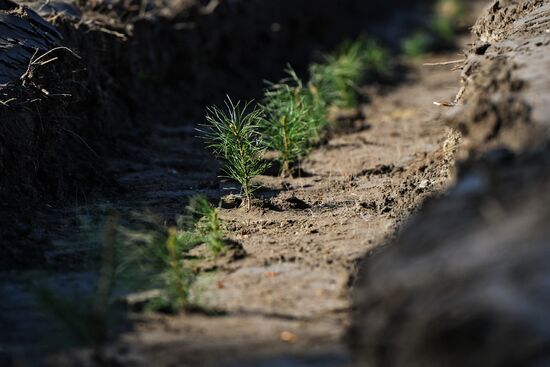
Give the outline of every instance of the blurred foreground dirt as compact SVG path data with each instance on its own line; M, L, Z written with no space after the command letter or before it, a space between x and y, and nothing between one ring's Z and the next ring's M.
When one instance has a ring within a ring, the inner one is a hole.
M364 262L354 294L357 310L349 339L359 363L370 366L545 366L550 362L550 282L550 211L550 109L550 4L546 1L494 1L479 19L474 28L477 39L463 68L463 89L449 117L450 123L462 133L463 144L457 156L459 160L456 183L440 198L429 201L422 210L402 231L397 240L378 255Z

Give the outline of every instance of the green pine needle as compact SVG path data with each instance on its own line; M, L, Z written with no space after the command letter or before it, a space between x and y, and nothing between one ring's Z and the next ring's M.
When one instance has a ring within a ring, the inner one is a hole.
M358 103L358 96L357 87L363 77L365 70L365 64L362 52L362 46L360 42L346 43L337 53L325 56L325 62L310 65L310 83L317 89L320 96L327 105L334 105L340 107L355 107Z
M176 228L169 228L168 233L168 237L166 240L166 247L168 255L165 276L166 286L167 284L165 296L172 311L178 311L185 308L188 303L189 293L189 289L193 281L193 274L183 266L183 255L179 250Z
M318 122L313 99L308 90L304 88L301 82L290 67L287 71L290 77L270 86L264 93L264 99L262 107L264 111L264 117L262 125L262 131L269 148L279 152L279 159L281 163L281 175L288 176L291 172L291 164L301 158L309 151L310 145L317 135Z
M202 195L197 195L192 198L188 207L187 208L188 212L194 217L194 226L199 235L202 237L204 242L215 255L218 255L228 250L224 238L218 211L217 209L213 207L206 197Z
M324 62L310 65L310 86L323 101L324 106L351 107L356 107L358 103L358 86L366 76L370 80L390 77L393 71L388 51L372 39L360 38L352 42L345 42L336 53L325 56Z
M365 66L366 75L369 81L383 79L392 77L393 71L393 65L391 60L389 51L375 40L371 39L361 39L362 47L363 62Z
M252 181L254 177L262 173L267 169L268 165L263 159L265 148L259 129L262 111L256 108L247 113L250 103L246 103L242 108L239 102L235 104L229 97L225 103L226 111L214 106L207 109L207 114L208 130L202 132L215 156L223 162L223 169L227 176L235 180L241 185L245 199L245 203L248 210L251 206L252 195L256 188Z

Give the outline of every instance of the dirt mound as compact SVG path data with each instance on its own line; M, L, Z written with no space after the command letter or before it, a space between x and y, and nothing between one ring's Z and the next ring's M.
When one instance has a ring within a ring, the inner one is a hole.
M550 290L544 279L548 277L549 238L550 202L550 151L544 150L536 153L514 156L510 153L496 154L469 167L446 197L430 202L417 217L404 229L395 243L365 263L355 293L358 311L349 339L361 364L372 366L531 366L547 363L550 339L547 333L550 319L546 311L550 306L547 295Z
M550 126L548 118L550 114L550 94L548 90L549 79L546 70L550 69L550 35L547 24L550 19L550 4L543 1L509 1L505 7L502 1L495 1L478 21L474 27L474 32L479 40L473 48L463 69L463 77L464 87L459 104L452 110L450 118L451 124L460 130L466 138L469 150L486 150L503 144L518 151L548 140L550 132Z
M547 311L550 306L547 261L549 255L550 187L549 112L550 84L547 72L550 59L550 37L547 24L550 17L550 3L539 1L495 1L473 28L479 40L469 55L463 71L464 91L452 112L451 123L461 131L464 138L461 157L469 157L458 164L457 182L446 194L427 203L422 210L402 231L394 242L380 253L365 260L360 269L354 296L357 309L348 339L360 364L374 366L540 366L548 363L550 317Z
M29 66L29 60L31 60L35 53L44 53L59 45L61 36L55 28L41 18L33 11L27 8L19 7L17 4L7 0L3 0L0 4L0 23L2 27L1 31L2 39L0 61L3 67L0 70L0 85L4 86L9 83L17 80L25 74Z

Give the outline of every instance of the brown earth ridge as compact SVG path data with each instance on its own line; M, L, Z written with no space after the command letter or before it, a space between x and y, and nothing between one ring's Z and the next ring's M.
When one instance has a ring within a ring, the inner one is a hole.
M359 364L373 366L541 366L550 362L550 289L548 281L550 258L550 152L549 148L550 98L550 4L546 1L494 1L481 16L473 28L477 41L469 53L462 72L463 86L448 119L463 135L463 143L457 155L459 161L456 182L443 196L429 201L393 242L378 255L367 260L362 265L354 292L356 311L348 339Z

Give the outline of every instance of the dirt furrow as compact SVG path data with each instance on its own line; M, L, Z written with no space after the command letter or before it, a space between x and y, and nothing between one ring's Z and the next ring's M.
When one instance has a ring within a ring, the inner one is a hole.
M217 365L264 359L290 358L293 362L328 359L331 365L341 365L349 359L341 338L348 324L349 288L356 263L367 253L384 244L398 226L425 197L443 189L451 178L452 154L458 141L441 120L442 109L432 104L433 100L451 100L455 92L459 74L446 68L428 69L414 65L408 82L389 91L367 91L373 98L352 121L342 121L344 125L354 125L355 132L336 135L301 163L301 177L289 179L265 175L259 178L265 189L258 194L257 206L248 212L243 208L222 209L221 216L227 225L229 237L242 245L247 255L241 260L225 258L202 261L199 266L204 271L194 290L203 307L224 312L218 316L199 314L185 314L177 317L136 315L135 329L123 335L112 349L113 357L126 364L130 355L142 365L197 365ZM176 213L191 194L201 191L209 194L228 187L225 183L215 186L211 160L198 154L189 131L165 134L165 127L157 131L159 145L170 149L141 151L134 162L125 162L117 166L136 168L130 172L119 172L119 182L127 189L127 208L141 201L154 211L162 209L166 217ZM179 170L189 164L203 167L190 176ZM194 253L203 254L205 249L197 248ZM124 208L124 200L113 204ZM453 55L440 55L440 59L448 59ZM148 157L147 164L140 157Z

